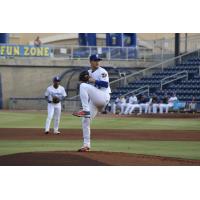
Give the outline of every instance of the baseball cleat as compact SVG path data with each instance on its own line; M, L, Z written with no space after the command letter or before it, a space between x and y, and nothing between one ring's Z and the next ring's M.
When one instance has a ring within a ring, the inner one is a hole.
M62 132L58 131L54 131L54 134L58 135L59 134Z
M49 134L49 131L45 131L45 134Z
M80 152L89 152L90 150L90 148L86 146L81 148L77 151Z
M82 111L74 112L72 115L79 117L91 118L90 117L90 112L89 111L85 111L81 110Z

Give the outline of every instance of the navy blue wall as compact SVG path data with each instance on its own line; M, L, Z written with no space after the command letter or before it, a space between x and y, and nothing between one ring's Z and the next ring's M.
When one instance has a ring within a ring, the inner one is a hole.
M79 33L79 45L82 46L86 46L87 44L86 33Z
M0 43L8 43L9 38L9 34L7 33L0 33Z
M79 33L79 45L82 46L96 46L96 33Z

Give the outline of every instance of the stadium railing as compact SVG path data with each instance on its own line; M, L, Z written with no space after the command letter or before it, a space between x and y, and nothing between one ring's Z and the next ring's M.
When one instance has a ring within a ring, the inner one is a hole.
M161 79L160 89L162 90L163 86L167 84L183 78L186 78L188 81L188 72L186 71L182 71L180 72L179 72L170 76L164 77L166 78Z

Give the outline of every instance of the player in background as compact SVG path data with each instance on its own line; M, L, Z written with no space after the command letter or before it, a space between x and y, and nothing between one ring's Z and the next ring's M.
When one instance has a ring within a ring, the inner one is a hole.
M145 95L141 95L139 100L140 110L139 108L139 113L137 114L142 114L143 109L144 111L144 113L147 114L148 112L149 104L149 100Z
M153 110L153 114L156 114L158 110L159 104L159 100L156 94L153 94L152 98L150 98L149 105L149 112L150 114Z
M126 99L124 96L121 96L119 101L120 103L120 108L121 110L119 114L120 115L124 114L126 106L127 106Z
M178 99L176 96L176 93L173 93L171 97L169 98L168 103L168 108L173 108L174 107L174 103L179 100Z
M85 77L89 76L87 80L83 79L80 74L80 80L82 80L81 84L80 85L80 97L82 105L83 110L76 112L73 113L74 116L82 117L83 142L83 146L77 151L82 152L86 152L90 150L91 146L90 136L91 134L90 125L91 121L97 114L99 112L109 103L110 99L110 95L111 91L109 83L109 78L108 73L104 68L100 67L99 63L102 59L97 55L91 55L90 58L90 63L91 69L87 71L89 72L83 77Z
M167 113L168 113L169 106L168 103L168 97L166 93L165 93L164 97L163 97L159 106L160 114L163 114L164 110L166 114Z
M115 114L116 114L116 111L119 107L121 110L120 96L116 98L116 99L112 104L112 113Z
M131 97L130 95L126 108L126 109L124 113L125 115L129 114L129 115L133 113L131 112L133 112L135 108L139 108L137 96L134 94L133 93Z
M47 100L48 104L47 108L48 114L46 121L45 130L45 134L48 134L50 130L51 121L54 116L54 134L60 134L59 130L59 126L61 113L61 103L67 95L65 90L64 87L60 86L60 78L58 77L54 77L53 80L53 85L49 86L46 91L45 94L45 99Z

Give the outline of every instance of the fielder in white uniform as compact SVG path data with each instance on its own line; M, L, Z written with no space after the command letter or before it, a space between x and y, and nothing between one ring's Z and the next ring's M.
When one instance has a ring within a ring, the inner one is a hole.
M83 146L77 151L81 152L85 152L89 151L91 146L90 137L91 133L90 126L91 121L97 114L100 111L109 103L111 90L109 84L109 78L108 74L106 70L99 66L99 61L101 61L101 58L97 55L91 55L90 58L90 62L91 68L92 69L88 70L89 76L87 81L83 81L80 85L80 97L82 105L83 110L76 112L73 113L74 116L83 117L82 119L83 141Z
M54 134L59 134L59 127L61 112L61 102L67 95L65 91L64 87L63 87L59 85L60 81L60 78L58 77L54 77L53 80L53 85L49 86L46 91L45 93L45 97L48 103L47 109L48 113L48 115L46 121L45 130L45 134L48 134L50 130L50 126L52 118L54 117ZM54 99L57 99L55 103L54 100Z

